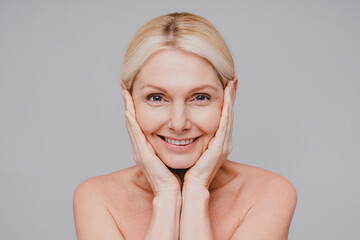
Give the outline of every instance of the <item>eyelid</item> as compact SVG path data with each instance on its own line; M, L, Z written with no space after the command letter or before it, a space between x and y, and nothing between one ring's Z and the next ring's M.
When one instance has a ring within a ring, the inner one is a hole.
M148 94L146 97L146 99L150 100L151 97L156 96L162 96L160 97L164 98L164 94L158 93L150 93L152 94Z
M153 106L160 106L166 102L167 102L166 97L165 99L164 94L158 93L151 93L146 96L146 99L147 103ZM161 97L161 100L157 101L152 100L150 99L154 97L157 96Z
M210 101L212 99L211 95L206 93L197 93L193 95L195 99L198 95L199 96L203 95L206 96Z

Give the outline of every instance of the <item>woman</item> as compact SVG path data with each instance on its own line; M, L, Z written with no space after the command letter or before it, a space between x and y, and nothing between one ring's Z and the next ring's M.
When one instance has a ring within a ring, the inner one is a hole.
M131 140L135 166L106 175L89 179L80 184L74 194L74 209L75 223L78 239L204 239L275 239L287 239L290 224L297 200L296 192L292 185L283 177L265 170L226 160L232 148L232 132L233 108L237 87L232 57L222 37L206 19L189 13L174 13L155 18L139 29L130 45L125 57L121 80L125 105L126 126Z

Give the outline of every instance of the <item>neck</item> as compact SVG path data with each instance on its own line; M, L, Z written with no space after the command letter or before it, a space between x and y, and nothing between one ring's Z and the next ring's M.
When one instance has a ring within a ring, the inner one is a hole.
M175 169L168 167L168 168L177 178L179 182L181 190L183 185L184 179L184 177L186 173L189 168L185 169Z

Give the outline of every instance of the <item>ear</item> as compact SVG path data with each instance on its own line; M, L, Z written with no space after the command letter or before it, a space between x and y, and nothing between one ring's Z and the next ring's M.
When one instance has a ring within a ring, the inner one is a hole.
M121 88L122 90L126 90L126 88L121 78L120 80Z
M235 75L234 78L231 80L234 81L234 87L235 91L234 96L234 101L235 103L236 96L238 85L238 79Z

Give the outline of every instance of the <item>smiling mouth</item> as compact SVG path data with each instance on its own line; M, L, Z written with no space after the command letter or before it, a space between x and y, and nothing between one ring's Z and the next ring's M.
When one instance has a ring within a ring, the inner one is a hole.
M170 144L172 144L178 146L185 146L190 144L197 140L200 137L192 138L194 139L178 140L170 139L163 136L157 135L166 142Z

